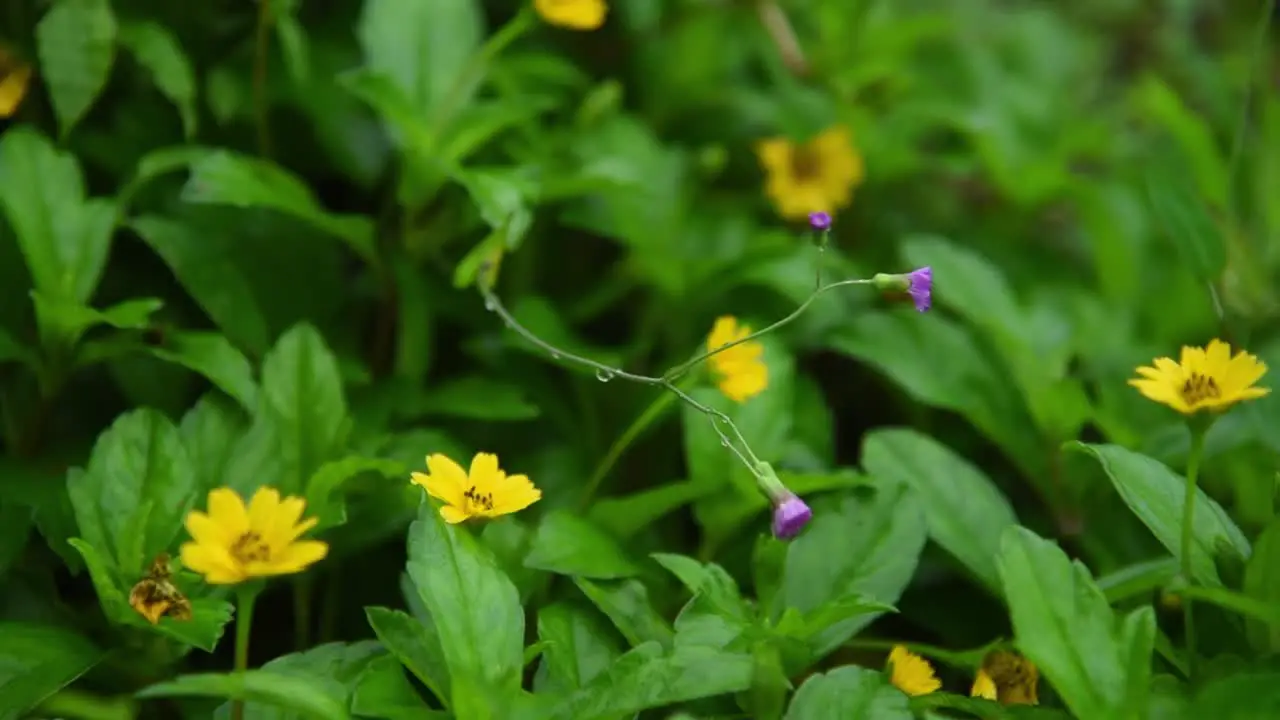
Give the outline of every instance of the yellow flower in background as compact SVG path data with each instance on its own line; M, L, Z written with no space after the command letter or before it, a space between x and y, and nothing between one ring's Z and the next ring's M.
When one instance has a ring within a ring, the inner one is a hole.
M282 498L275 488L261 487L255 492L247 508L239 494L229 488L213 489L208 496L208 513L193 511L188 514L185 525L193 540L181 546L181 559L185 567L204 576L206 582L212 584L236 584L252 578L298 573L327 556L328 545L323 541L297 539L318 523L317 517L301 520L305 505L305 499L291 496Z
M1215 338L1206 348L1183 346L1179 363L1167 357L1156 358L1153 367L1140 367L1135 371L1143 377L1129 380L1129 384L1136 388L1149 399L1166 405L1188 416L1201 410L1221 411L1236 403L1261 397L1269 393L1269 388L1253 387L1268 368L1254 356L1241 350L1232 358L1229 344Z
M550 24L577 30L595 30L603 25L607 11L607 6L604 0L534 0L534 5L537 12L544 20Z
M892 648L889 658L890 670L890 682L904 693L913 696L924 695L937 691L941 686L930 663L921 656L911 652L903 645L897 645Z
M984 659L982 666L978 671L971 689L971 697L981 697L1008 705L1038 705L1038 670L1032 662L1019 654L1003 650L998 650L988 654Z
M440 510L441 517L448 523L457 524L474 517L495 517L519 511L541 499L542 494L525 475L508 475L500 469L497 455L481 452L474 455L469 472L443 454L432 454L426 458L428 473L412 473L411 482L424 488L429 495L446 503Z
M12 117L18 109L26 96L32 74L31 66L22 62L2 48L0 48L0 119L6 119Z
M785 138L766 139L757 145L756 152L766 175L765 190L780 214L788 220L800 220L815 212L830 213L849 204L853 189L864 179L863 159L854 146L849 131L840 125L826 130L804 143L797 144Z
M763 360L764 346L754 341L747 341L734 346L710 356L708 361L718 378L718 386L722 393L731 399L740 403L764 391L768 384L768 369ZM744 325L740 327L733 316L721 316L716 320L706 343L709 352L746 337L751 333L750 328Z

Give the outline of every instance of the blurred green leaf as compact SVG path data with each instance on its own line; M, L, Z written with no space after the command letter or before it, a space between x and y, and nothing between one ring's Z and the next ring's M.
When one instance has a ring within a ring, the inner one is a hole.
M25 505L13 504L0 504L0 578L4 577L12 563L20 556L27 545L27 541L34 524L33 509Z
M109 251L112 232L116 221L116 207L106 199L86 199L84 182L78 162L72 155L59 151L45 138L33 130L21 127L4 133L0 143L0 205L6 211L36 290L49 299L84 304L94 292L102 275ZM80 12L75 7L80 0L63 0L50 11L50 15Z
M1161 151L1148 156L1144 178L1149 211L1163 226L1166 234L1194 276L1203 282L1214 283L1225 269L1227 259L1226 250L1219 230L1193 184L1194 180L1188 176L1179 162L1178 153Z
M743 691L749 687L752 676L751 656L725 652L704 647L682 647L665 653L658 642L648 642L633 649L616 660L602 673L559 705L553 717L572 720L630 715L644 710L707 697Z
M245 409L252 411L258 404L258 387L253 377L253 368L247 358L222 335L217 333L189 331L166 336L163 346L150 348L153 355L164 360L181 365L207 378L217 387L239 402Z
M593 503L588 513L588 517L616 537L625 540L675 510L720 491L716 484L684 481L666 484L624 496L601 499Z
M617 581L592 581L582 577L573 577L574 582L583 593L600 611L606 615L632 647L654 641L665 647L670 647L674 636L671 626L652 606L646 586L638 580L632 579Z
M547 644L541 665L545 666L558 691L578 689L594 679L622 654L611 630L595 615L564 602L557 602L538 609L537 616L538 639Z
M423 603L433 618L439 619L436 626L452 680L450 694L451 709L461 717L471 708L481 707L513 695L519 688L523 663L524 615L516 588L493 559L464 528L445 524L431 503L423 499L417 519L409 529L407 570Z
M1152 593L1168 584L1179 572L1178 559L1165 557L1128 566L1119 570L1097 578L1097 585L1104 593L1109 603L1115 604L1139 596Z
M305 482L307 506L312 516L320 518L316 529L321 530L346 523L346 503L342 487L346 483L361 475L374 474L386 479L403 479L409 472L405 465L397 461L353 455L325 463Z
M138 692L137 696L143 698L188 697L241 698L259 704L290 711L303 717L318 720L349 720L350 716L337 688L326 678L259 669L246 671L242 674L232 673L225 674L209 673L181 675L172 680L151 685Z
M507 168L493 168L485 170L469 169L459 177L478 209L482 218L493 230L501 233L503 247L509 251L518 249L533 220L529 207L529 199L536 191L529 179L520 177L518 170Z
M357 256L370 263L376 261L373 223L368 217L331 213L321 207L311 191L302 180L274 163L221 150L199 158L191 164L191 176L181 195L188 202L274 210L296 218L319 230L341 238Z
M1043 673L1076 717L1144 717L1147 708L1155 627L1154 610L1147 605L1120 619L1116 618L1086 567L1070 560L1058 546L1021 527L1007 528L1001 543L998 567L1019 648Z
M1181 555L1181 529L1186 480L1176 475L1166 466L1152 458L1115 445L1100 445L1075 442L1067 444L1066 448L1092 455L1100 464L1127 505L1150 530L1165 548L1177 558ZM1197 488L1191 561L1192 573L1199 583L1222 586L1214 560L1218 545L1221 540L1243 561L1251 555L1251 549L1247 540L1220 505L1207 495L1201 488Z
M424 623L401 611L378 607L366 607L365 612L370 626L379 640L396 659L425 685L447 709L449 703L450 674L440 642L439 633L434 622Z
M208 230L186 223L156 216L146 216L133 219L131 227L164 261L194 300L234 342L255 353L263 353L269 344L266 322L247 279L228 255L225 246L209 241Z
M587 520L578 517L567 511L557 510L546 515L540 522L525 562L527 567L568 575L597 579L612 579L629 577L639 574L640 570L616 540Z
M1009 503L988 477L963 458L931 438L907 429L883 429L864 436L862 454L864 467L875 479L912 486L923 510L932 539L957 558L993 592L1000 593L1000 584L995 562L1003 531L1018 522Z
M446 720L452 716L445 712L430 709L405 677L403 669L395 657L385 656L374 660L368 665L356 680L351 703L351 712L357 716L380 718L387 720Z
M855 666L846 666L810 676L795 693L785 715L785 720L823 720L836 717L863 717L887 720L909 720L914 717L908 707L907 696L887 682L883 673Z
M32 299L43 345L52 352L68 353L79 343L86 331L100 325L108 325L121 330L144 330L150 326L151 316L163 306L162 300L152 298L127 300L105 309L99 310L75 302L47 297L37 291L32 291ZM96 345L87 342L76 351L76 363L83 366L107 359L117 350L112 344Z
M1246 566L1243 589L1248 596L1271 607L1280 607L1280 520L1274 520L1254 541L1253 553ZM1247 628L1251 645L1260 653L1280 651L1280 627L1252 621Z
M159 553L168 550L181 529L184 517L195 503L197 492L194 469L177 429L165 416L153 410L142 409L123 414L97 439L84 474L68 478L68 488L81 536L89 545L102 552L123 575L140 577L146 564Z
M104 653L87 640L68 630L58 627L19 622L2 622L0 626L0 705L6 719L24 716L47 698L74 681L94 666L104 657Z
M195 74L192 66L178 41L167 28L153 21L123 23L119 29L119 42L150 72L157 87L177 108L182 119L184 135L188 141L195 136L197 125Z
M179 424L179 430L198 479L198 486L202 493L224 484L224 474L236 443L244 433L247 424L245 415L225 397L215 391L202 396L182 418Z
M746 633L754 620L754 612L742 599L735 581L722 567L713 563L703 564L689 557L674 554L654 553L652 558L679 578L692 595L675 620L675 646L701 646L725 649L740 649L736 641Z
M61 134L65 136L87 113L107 84L115 58L117 22L109 0L58 0L37 24L36 37L42 74L46 82Z
M1275 692L1280 679L1280 673L1252 670L1218 678L1208 683L1195 695L1189 708L1185 710L1184 718L1212 718L1216 720L1259 720L1276 716L1280 711L1280 693Z
M526 391L519 385L477 376L465 376L429 390L416 409L417 413L487 421L515 421L533 419L540 415L540 408L528 400Z
M320 703L303 705L294 704L299 698L290 691L295 687L293 679L301 680L310 685L317 701L333 700L338 702L343 710L347 709L357 679L371 663L387 655L376 641L366 640L352 643L333 642L319 645L305 651L280 656L266 663L258 672L266 672L290 680L277 688L289 688L288 702L279 702L285 699L285 694L277 695L275 699L248 697L250 701L245 704L245 717L266 720L305 720L310 717L319 717L313 713L320 707ZM229 720L231 706L229 702L220 706L214 714L215 720Z
M1170 84L1153 75L1146 75L1134 86L1132 99L1139 110L1161 125L1176 143L1170 150L1186 157L1190 165L1191 177L1169 178L1170 182L1179 183L1191 178L1212 204L1222 209L1227 206L1230 182L1227 164L1206 118L1183 102Z
M286 494L304 494L307 490L306 484L323 463L333 458L341 449L348 431L347 407L337 362L322 336L312 325L298 324L284 334L264 359L262 367L262 387L263 409L279 433L280 450L286 473L278 490Z
M776 622L788 609L808 614L827 605L850 599L869 599L888 604L896 602L914 574L919 557L926 540L926 525L919 502L907 487L886 482L873 493L848 492L838 497L825 498L813 504L814 516L809 526L788 548L782 586L770 609L770 615ZM877 615L871 614L847 620L828 628L816 638L815 648L817 657L824 656L873 621Z

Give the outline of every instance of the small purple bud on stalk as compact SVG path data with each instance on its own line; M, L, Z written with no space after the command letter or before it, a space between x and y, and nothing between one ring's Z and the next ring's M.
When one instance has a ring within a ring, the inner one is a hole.
M828 213L824 212L811 212L808 217L811 228L817 231L826 231L831 227L832 219Z
M795 537L811 519L812 511L806 503L783 485L771 465L765 461L756 464L756 477L761 490L770 500L774 508L772 530L775 537L781 540L789 540Z
M892 274L880 273L873 276L872 281L876 288L882 291L893 292L906 292L912 299L918 312L925 312L931 308L932 275L931 266L926 266L905 274Z

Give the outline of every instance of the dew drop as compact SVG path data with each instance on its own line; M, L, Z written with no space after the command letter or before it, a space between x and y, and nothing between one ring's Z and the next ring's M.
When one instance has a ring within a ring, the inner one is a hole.
M611 380L615 377L615 373L605 369L598 369L596 372L596 378L601 382L607 382Z
M722 446L727 448L730 447L730 443L728 439L722 437L720 441Z
M551 359L555 360L559 360L561 359L561 355L560 354L555 352L551 352L550 355Z
M487 310L492 312L496 310L496 304L495 300L491 297L486 297L484 303Z

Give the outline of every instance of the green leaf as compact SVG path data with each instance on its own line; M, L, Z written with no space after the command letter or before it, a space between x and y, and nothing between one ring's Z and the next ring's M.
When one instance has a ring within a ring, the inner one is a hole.
M1176 558L1164 557L1131 565L1098 578L1097 583L1111 605L1131 598L1147 595L1167 585L1179 572L1178 562Z
M452 717L447 712L431 710L406 678L402 667L395 657L383 656L371 662L356 680L351 703L351 711L354 715L389 720L447 720Z
M356 31L368 68L383 73L401 90L419 116L435 119L446 101L465 103L469 97L452 97L459 78L472 62L484 33L483 18L479 4L473 0L437 0L428 4L413 0L379 0L365 3ZM457 88L468 92L473 88Z
M520 686L523 662L524 614L516 587L498 566L495 560L464 528L445 524L430 502L424 498L417 518L409 529L407 570L421 600L433 618L442 619L436 624L442 650L452 678L451 705L455 713L462 715L464 707L475 704L483 694L513 695Z
M189 331L168 335L162 346L151 348L152 354L159 358L185 367L203 376L250 411L257 407L258 397L258 388L253 376L253 369L248 359L220 333Z
M659 642L648 642L619 657L608 669L572 695L558 707L554 717L572 720L633 715L647 709L742 691L749 687L752 679L752 660L749 655L726 652L705 647L683 647L664 653Z
M21 717L62 688L70 684L98 663L105 654L87 640L67 630L58 627L19 622L1 622L0 627L0 708L4 709L6 718Z
M117 25L109 0L58 0L39 22L36 29L36 39L42 74L46 84L62 136L66 136L88 111L106 86L114 62Z
M305 494L306 483L321 466L341 451L348 428L347 409L338 362L315 327L304 323L296 325L284 334L263 360L261 385L264 411L279 435L280 451L286 472L279 489L283 494Z
M626 540L662 517L682 507L700 499L720 492L721 488L716 484L685 481L667 484L623 496L606 498L593 503L587 515L593 522L609 531L613 536Z
M376 641L361 641L352 643L333 642L317 646L305 651L281 656L265 664L260 671L273 673L281 677L301 679L310 684L314 693L322 694L322 700L334 699L345 712L349 705L352 692L357 680L373 661L387 657L382 647ZM316 717L313 710L268 699L264 707L253 702L259 698L250 698L245 705L245 717L266 720L304 720L308 717ZM231 704L226 702L214 714L218 720L229 720ZM297 698L291 697L290 704Z
M320 518L316 531L346 523L346 504L341 494L335 495L344 483L363 474L377 474L385 478L404 478L409 470L399 461L355 456L350 456L343 459L329 462L321 466L306 483L306 494L307 506L312 514Z
M154 684L136 693L139 698L194 697L237 698L291 711L303 717L318 720L351 720L341 693L341 689L325 678L260 669L237 674L208 673L181 675L170 681Z
M695 645L727 649L740 649L735 643L751 626L754 614L741 597L735 581L722 567L713 563L704 565L693 559L682 555L655 553L652 558L679 578L692 595L675 620L675 647Z
M223 485L225 472L236 444L243 435L246 428L246 417L226 397L215 391L206 394L183 416L179 424L180 433L198 477L198 486L203 494L210 490Z
M533 419L540 415L540 408L528 400L526 391L519 385L476 376L467 376L444 384L431 390L416 409L416 414L429 416L434 415L485 421L515 421Z
M611 629L600 621L597 614L588 613L563 601L540 608L537 613L537 627L539 640L546 643L542 663L558 690L570 690L579 688L590 682L608 667L621 653Z
M1195 178L1189 175L1177 149L1163 149L1148 154L1144 175L1146 197L1150 212L1163 227L1165 232L1196 278L1205 282L1215 282L1226 266L1227 252L1220 231L1195 186Z
M999 593L1000 583L995 564L1003 531L1017 522L1010 504L985 474L941 443L911 430L887 429L872 432L863 438L862 462L867 472L879 480L908 485L914 489L927 521L931 538L958 559L992 591Z
M1076 717L1143 717L1148 700L1151 658L1155 634L1155 617L1151 607L1143 607L1118 620L1087 569L1077 561L1071 561L1055 543L1041 538L1020 526L1005 531L998 566L1019 649L1037 665Z
M611 579L636 576L640 571L616 540L586 520L564 510L557 510L545 515L538 527L525 563L527 567L568 575L597 579Z
M448 708L449 701L450 675L440 642L439 632L433 622L423 623L404 612L380 607L366 607L365 611L368 622L381 643Z
M12 563L20 556L25 548L34 523L33 508L18 504L0 504L0 578L4 577Z
M656 642L665 647L672 646L674 635L671 626L656 611L650 602L647 589L638 579L593 582L581 577L573 577L574 582L593 604L610 619L613 624L633 647L649 642Z
M267 324L247 278L227 253L225 247L208 236L209 231L194 225L156 216L144 216L132 220L131 227L168 266L184 289L200 307L233 341L255 353L263 353L269 345Z
M113 203L100 199L86 199L83 177L76 159L69 153L60 152L44 137L30 129L20 127L4 133L0 143L0 205L7 213L36 290L49 299L84 305L97 287L107 260L112 232L116 221L116 209ZM77 4L77 0L64 0L49 12L63 14Z
M910 711L907 696L887 682L883 673L855 666L845 666L810 676L798 689L787 710L784 720L826 720L830 718L875 718L879 720L910 720L914 717Z
M1273 520L1255 540L1253 552L1245 569L1243 589L1248 596L1271 607L1280 607L1280 520ZM1248 625L1247 631L1251 645L1260 653L1265 654L1280 651L1280 626L1251 621Z
M195 472L177 429L166 417L154 410L142 409L123 414L97 439L84 474L68 477L67 486L81 535L85 541L108 557L125 577L140 577L146 564L160 552L169 550L182 527L184 517L194 504L198 491Z
M1180 720L1204 719L1223 720L1260 720L1277 716L1280 712L1280 693L1275 692L1280 679L1280 673L1250 670L1219 678L1206 684L1194 698L1190 706Z
M906 486L885 483L873 493L849 493L813 503L814 518L807 530L789 545L782 585L770 608L770 615L776 623L787 610L810 613L826 605L844 600L871 600L891 605L897 601L914 574L920 554L926 541L926 527L919 502ZM813 649L817 657L823 656L871 623L878 614L858 616L830 627L816 638Z
M274 163L225 151L218 151L195 160L191 166L191 176L183 191L182 198L188 202L241 207L270 209L293 217L345 241L354 253L367 262L376 262L373 237L374 229L372 221L368 217L331 213L322 208L311 191L302 180Z
M194 70L177 40L167 28L155 22L145 21L124 23L119 30L119 42L134 56L138 63L149 70L157 87L178 109L182 120L184 135L187 140L193 139L197 129L196 90Z
M47 347L63 353L75 347L76 352L75 360L78 366L84 367L109 358L118 350L112 344L98 345L89 342L76 349L86 330L105 324L123 330L142 330L149 327L151 316L163 306L162 301L152 298L128 300L102 310L97 310L76 302L46 297L38 291L32 291L32 297L42 342Z
M1185 479L1177 476L1167 466L1152 458L1118 446L1072 442L1063 447L1092 455L1098 461L1127 505L1150 530L1165 548L1177 558L1181 557L1182 516L1185 503ZM1197 487L1193 521L1192 574L1199 583L1222 586L1214 560L1220 543L1226 546L1242 560L1250 557L1251 549L1246 538L1218 503Z
M528 197L536 192L528 179L519 177L518 171L510 169L492 169L484 171L468 170L458 178L467 190L486 224L500 233L503 247L508 251L517 249L531 225L533 218L528 206Z

